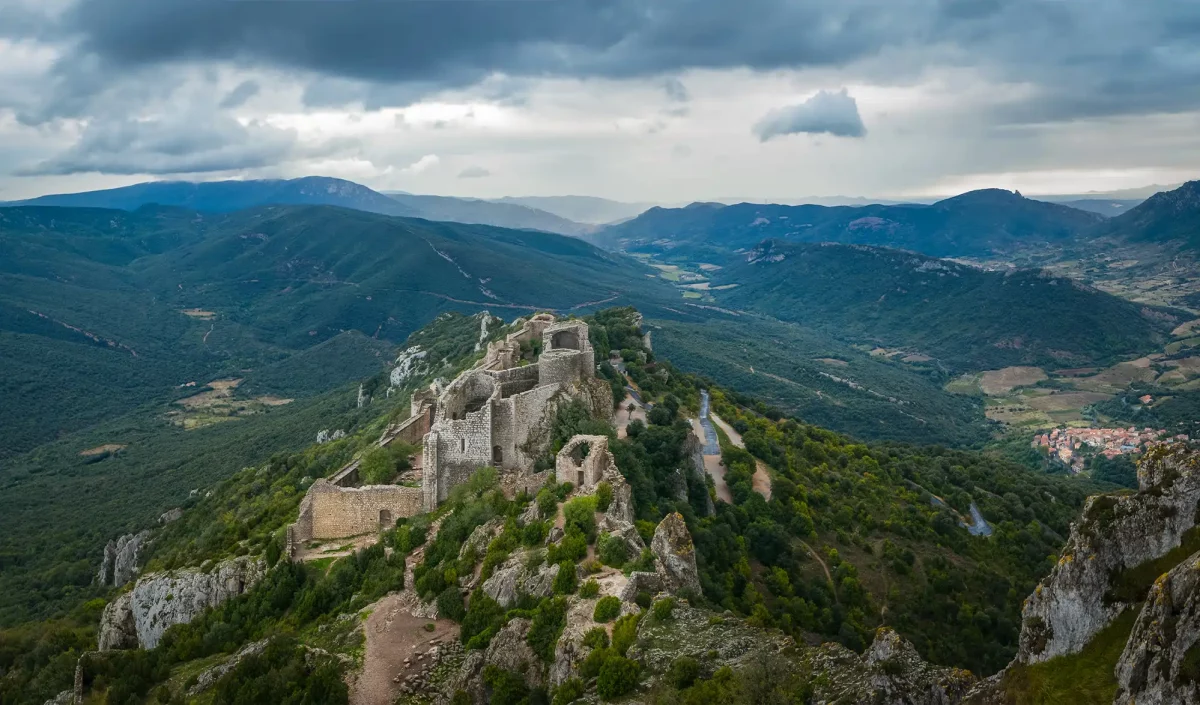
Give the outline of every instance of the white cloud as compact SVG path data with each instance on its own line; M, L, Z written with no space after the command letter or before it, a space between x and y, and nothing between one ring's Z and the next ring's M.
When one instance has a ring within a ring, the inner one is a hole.
M438 155L434 154L428 154L423 156L416 161L401 169L402 172L408 174L421 174L437 166L441 161Z

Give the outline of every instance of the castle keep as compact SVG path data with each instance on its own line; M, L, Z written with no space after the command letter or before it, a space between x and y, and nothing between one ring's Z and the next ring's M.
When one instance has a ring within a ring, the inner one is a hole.
M547 450L551 428L558 405L576 399L582 401L597 418L607 418L612 408L611 388L605 381L595 379L595 361L587 324L577 320L558 321L550 314L537 314L504 339L489 344L484 358L443 388L437 382L413 395L410 418L388 429L378 443L381 448L399 440L423 446L417 464L422 486L375 485L358 488L357 459L329 479L315 481L302 503L299 520L288 528L288 553L293 556L304 541L352 537L392 526L396 519L435 509L480 466L497 467L503 484L510 492L540 487L552 471L534 473L536 460ZM526 362L522 350L539 350L536 362ZM597 439L586 439L600 449L607 450Z

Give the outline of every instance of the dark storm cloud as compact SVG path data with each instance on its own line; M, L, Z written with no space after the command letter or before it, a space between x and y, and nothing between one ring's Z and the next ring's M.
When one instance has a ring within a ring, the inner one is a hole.
M823 134L845 137L864 137L866 131L858 111L856 100L844 89L837 92L821 91L802 103L770 111L752 129L763 143L775 137L798 133Z
M977 66L1001 80L1038 85L1048 93L1020 119L1051 119L1141 111L1189 109L1200 103L1200 67L1195 48L1200 38L1200 3L1190 0L1060 2L1047 0L843 0L824 2L793 0L455 0L320 2L165 0L80 0L62 19L61 31L76 41L65 65L91 55L115 71L164 62L221 61L310 72L328 84L311 86L306 98L312 105L354 100L370 106L403 105L440 88L469 86L492 74L533 78L548 76L624 78L667 74L689 69L832 67L886 56L872 72L902 79L950 56L954 66Z

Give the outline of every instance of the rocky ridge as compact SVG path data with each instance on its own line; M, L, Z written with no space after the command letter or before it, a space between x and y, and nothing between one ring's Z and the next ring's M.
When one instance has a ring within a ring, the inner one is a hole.
M163 634L170 626L189 622L207 609L217 606L251 588L265 574L266 566L261 558L239 557L211 566L208 570L188 569L163 573L150 573L141 577L128 592L122 594L105 607L98 632L99 650L143 648L151 649L157 646Z
M1174 453L1158 450L1146 455L1138 470L1139 492L1129 495L1100 495L1087 499L1081 520L1074 526L1058 563L1025 603L1017 662L1038 664L1056 656L1079 652L1091 638L1131 605L1113 593L1115 575L1161 557L1181 544L1185 533L1196 525L1197 507L1200 500L1200 471L1196 471L1198 456L1188 453Z

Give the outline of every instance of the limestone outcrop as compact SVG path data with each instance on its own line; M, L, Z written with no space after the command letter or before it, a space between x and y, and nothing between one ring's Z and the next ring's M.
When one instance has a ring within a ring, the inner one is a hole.
M101 585L118 587L123 585L133 578L138 570L138 560L141 550L148 542L150 538L150 531L143 531L136 534L126 534L115 540L110 540L105 547L101 564L98 574L98 580Z
M850 702L883 705L955 705L961 703L976 679L969 671L930 665L922 660L912 645L889 628L878 629L873 643L861 657L839 644L827 643L816 649L808 656L817 686L814 702Z
M698 575L694 544L681 514L676 512L666 516L657 527L651 543L651 549L655 556L659 575L662 579L663 589L675 593L690 592L697 595L701 594L701 587Z
M1200 701L1200 553L1195 553L1159 578L1151 588L1115 670L1120 688L1114 702L1120 705L1197 705Z
M98 638L100 650L135 648L150 649L156 647L167 628L176 624L187 623L206 610L246 591L261 579L265 572L265 565L260 558L240 557L221 562L206 572L194 568L164 573L152 573L141 577L131 590L107 605L102 615Z
M537 598L548 597L553 594L553 583L558 574L559 566L542 564L532 568L528 566L528 553L521 551L509 557L482 585L483 591L503 607L508 609L516 604L520 595L524 594Z
M1018 662L1035 663L1078 651L1129 605L1112 594L1112 578L1121 572L1158 558L1180 545L1184 533L1196 525L1197 503L1200 499L1200 472L1197 468L1198 455L1156 449L1145 457L1139 467L1139 492L1131 495L1100 495L1087 499L1081 520L1074 525L1059 562L1024 604Z

